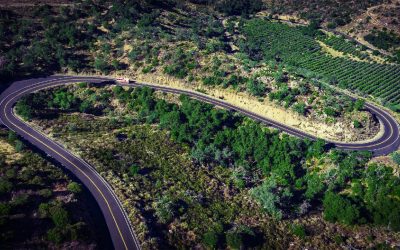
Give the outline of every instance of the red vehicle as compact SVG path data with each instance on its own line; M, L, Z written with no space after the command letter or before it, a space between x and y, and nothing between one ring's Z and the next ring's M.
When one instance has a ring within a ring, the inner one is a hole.
M129 78L116 78L116 82L119 83L125 84L129 84L130 81Z

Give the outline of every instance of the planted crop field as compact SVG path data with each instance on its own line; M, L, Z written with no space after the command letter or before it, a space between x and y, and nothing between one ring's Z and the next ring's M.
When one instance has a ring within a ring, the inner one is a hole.
M371 95L387 105L400 103L400 66L397 64L381 64L368 59L367 53L363 51L363 48L341 38L335 37L332 38L325 34L307 27L291 27L285 24L267 21L267 20L256 19L248 21L244 26L243 31L246 37L246 41L242 45L247 52L255 59L262 58L265 60L276 60L294 68L298 71L305 75L311 76L332 84L336 84L340 87L358 91L363 95ZM361 61L342 57L334 57L324 52L318 42L318 40L325 42L329 46L337 50L365 60Z

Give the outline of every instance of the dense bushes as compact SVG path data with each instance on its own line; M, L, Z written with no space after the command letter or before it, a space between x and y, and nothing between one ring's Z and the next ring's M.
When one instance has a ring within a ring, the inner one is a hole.
M393 33L391 33L384 31L377 31L364 36L364 39L376 47L381 49L388 50L394 47L396 47L400 46L400 37Z
M260 0L221 0L217 5L217 9L218 9L228 15L252 14L256 12L261 10L263 6L263 2Z
M81 192L80 185L70 181L70 185L66 185L70 180L62 171L28 149L21 149L24 144L19 140L14 132L9 131L7 136L7 130L0 128L0 141L2 145L15 146L13 149L0 153L0 242L1 246L13 246L13 248L22 248L27 245L33 248L49 247L54 246L58 247L63 243L74 241L79 246L82 242L97 243L95 233L91 234L87 224L84 224L95 217L88 218L88 213L81 213L81 209L85 209L85 201L82 196L77 196L73 193ZM61 194L55 192L50 188L54 185L65 189ZM94 232L98 230L94 228L90 228ZM79 202L80 209L75 205ZM15 152L19 152L17 158Z

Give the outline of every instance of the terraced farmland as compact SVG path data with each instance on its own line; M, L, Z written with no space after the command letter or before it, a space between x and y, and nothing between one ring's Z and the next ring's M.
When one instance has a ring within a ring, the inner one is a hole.
M248 21L244 26L243 31L246 37L246 49L252 56L262 54L264 60L276 60L281 61L285 64L293 67L313 77L319 78L332 84L337 84L341 87L357 91L366 96L371 95L386 105L400 104L400 66L397 64L383 64L377 63L371 60L363 61L353 60L341 57L335 57L324 52L317 41L327 35L315 31L314 33L308 28L291 27L285 24L273 22L266 20L257 19ZM341 44L339 38L326 38L325 41L330 45L342 52L366 59L364 52L355 47L352 43L348 42ZM256 51L252 48L261 48L261 51Z

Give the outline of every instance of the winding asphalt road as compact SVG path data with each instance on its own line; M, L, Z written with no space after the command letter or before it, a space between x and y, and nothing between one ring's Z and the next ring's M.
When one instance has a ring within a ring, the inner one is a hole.
M90 191L98 203L105 218L115 249L140 249L140 245L137 239L127 216L119 200L110 186L90 165L70 152L62 146L45 135L31 127L26 123L15 116L13 109L16 102L23 96L46 88L81 82L103 83L113 81L113 78L105 77L60 76L52 76L44 78L38 78L15 82L0 95L0 122L21 136L35 146L59 162L74 174ZM371 151L376 155L385 155L397 150L400 144L399 131L399 126L395 119L387 112L369 103L365 107L379 119L385 130L382 136L374 141L355 143L341 143L331 142L335 147L347 150L362 150ZM179 94L185 94L199 100L210 103L214 105L238 112L262 123L276 128L289 134L301 138L307 138L313 140L318 138L294 128L263 117L254 113L232 105L222 100L205 95L201 93L161 86L148 83L133 83L127 84L118 84L122 86L139 87L146 86L160 91Z

